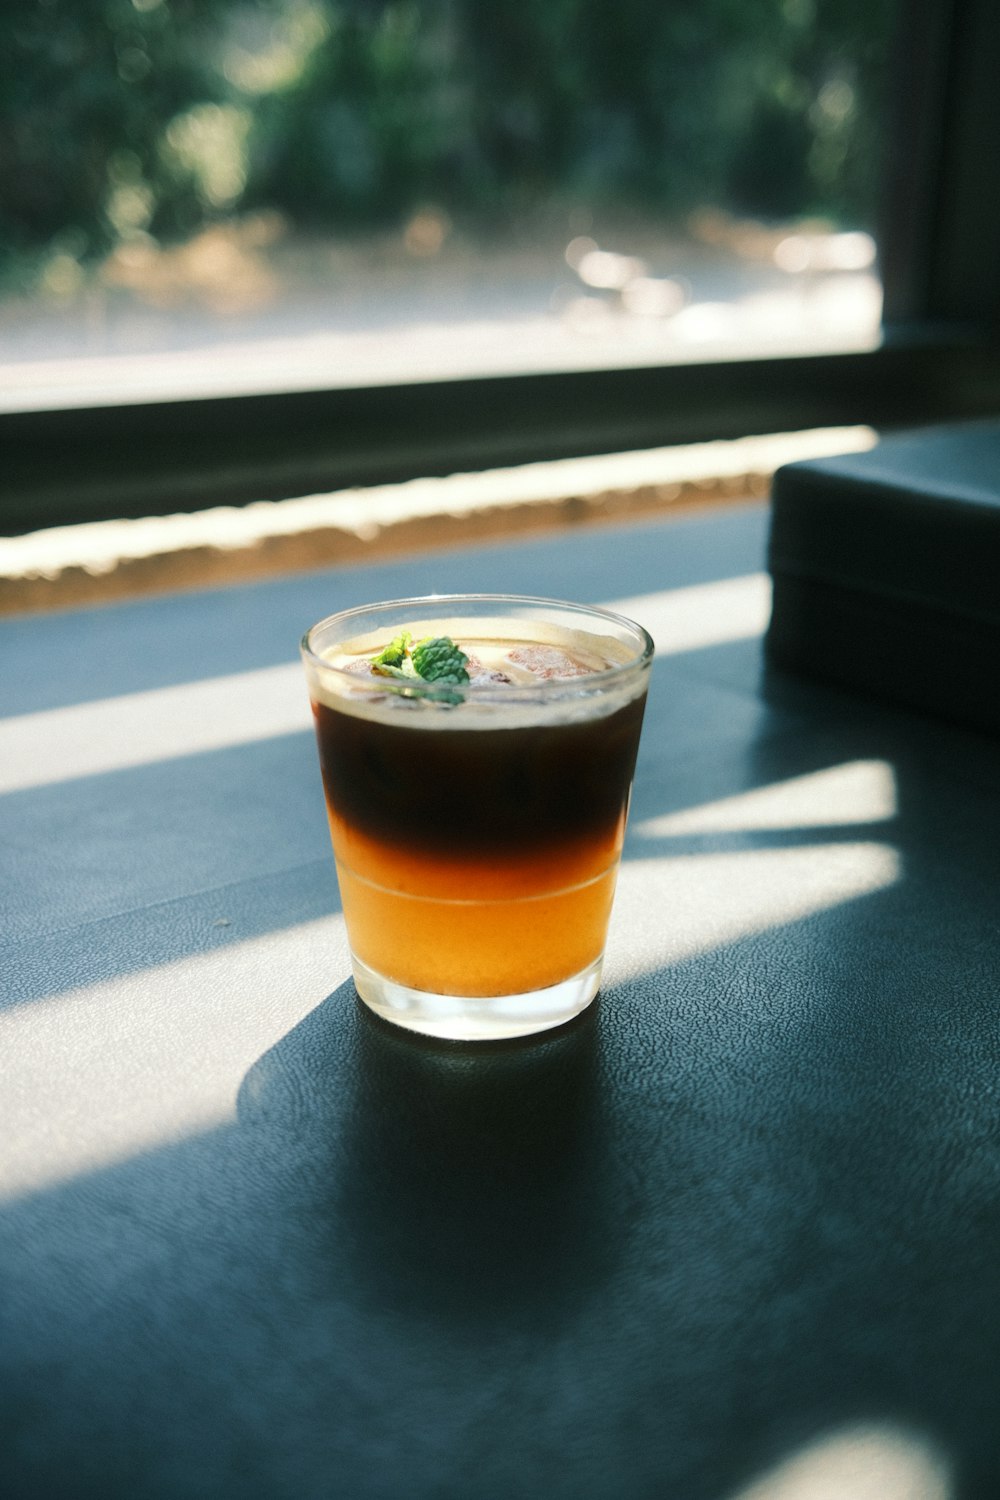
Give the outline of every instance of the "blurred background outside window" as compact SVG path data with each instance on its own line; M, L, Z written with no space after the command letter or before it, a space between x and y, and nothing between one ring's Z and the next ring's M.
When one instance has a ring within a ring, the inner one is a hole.
M895 8L892 0L572 0L487 5L463 0L4 0L0 25L0 409L309 388L872 348L878 343L881 300L875 233Z

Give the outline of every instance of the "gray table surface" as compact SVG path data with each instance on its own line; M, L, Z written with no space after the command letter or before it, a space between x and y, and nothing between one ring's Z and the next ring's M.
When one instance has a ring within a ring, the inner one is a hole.
M0 852L3 904L0 1028L0 1489L6 1496L707 1497L901 1496L938 1500L1000 1495L999 747L988 739L773 674L764 664L766 508L569 534L0 624ZM659 646L602 992L581 1021L537 1041L484 1048L420 1042L368 1016L353 993L296 643L304 627L331 611L377 598L479 588L613 603L647 624Z

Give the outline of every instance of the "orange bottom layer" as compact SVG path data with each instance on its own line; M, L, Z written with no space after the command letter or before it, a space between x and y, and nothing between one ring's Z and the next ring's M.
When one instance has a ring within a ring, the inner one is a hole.
M352 950L366 965L393 982L435 994L480 997L525 993L557 984L583 971L603 953L624 834L624 816L602 836L573 842L547 852L476 860L468 856L440 857L389 846L354 830L328 808L345 920Z
M575 975L595 961L603 951L617 873L617 864L582 885L524 898L454 900L405 894L369 882L338 861L338 877L351 950L368 966L394 982L431 993L476 997L524 993L551 986Z

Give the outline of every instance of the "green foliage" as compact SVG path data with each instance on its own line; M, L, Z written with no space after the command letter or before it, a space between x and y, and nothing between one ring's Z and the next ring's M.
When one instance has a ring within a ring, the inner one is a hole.
M399 223L423 203L466 215L505 215L552 200L640 206L669 217L706 204L764 216L822 213L861 224L871 220L877 188L878 144L894 0L556 0L488 5L471 0L6 0L0 10L0 262L62 246L77 259L100 255L136 233L180 238L220 215L256 206L279 208L294 222L331 229Z
M9 256L59 240L76 253L101 253L132 227L176 232L196 225L203 210L182 183L176 182L160 151L164 126L193 101L219 98L219 77L206 60L221 4L205 0L97 0L4 0L0 31L0 253Z
M431 3L328 3L327 30L295 85L259 102L251 201L286 208L296 220L324 225L392 223L429 195L441 196L455 139L465 124L451 76L456 61L442 27L444 6Z

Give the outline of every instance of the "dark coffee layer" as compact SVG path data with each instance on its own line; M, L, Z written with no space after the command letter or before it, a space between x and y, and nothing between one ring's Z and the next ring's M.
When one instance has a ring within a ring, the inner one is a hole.
M388 723L319 705L315 707L320 759L328 801L337 814L360 832L384 842L413 849L469 855L512 854L611 832L625 807L634 768L644 704L640 696L610 714L561 724L430 731L406 725L404 710L398 723Z

